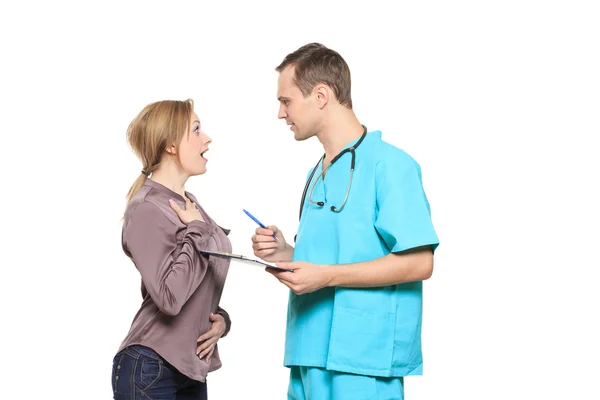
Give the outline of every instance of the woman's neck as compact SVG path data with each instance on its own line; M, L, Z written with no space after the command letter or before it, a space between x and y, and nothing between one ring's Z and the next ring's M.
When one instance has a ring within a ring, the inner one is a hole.
M152 173L150 179L162 185L185 198L185 184L188 178L189 177L184 175L179 167L170 162L168 162L160 166L156 171Z

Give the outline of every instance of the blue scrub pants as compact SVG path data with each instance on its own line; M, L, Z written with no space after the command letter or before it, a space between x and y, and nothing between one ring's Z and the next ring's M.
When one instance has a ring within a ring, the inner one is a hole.
M351 374L327 370L322 368L298 366L291 366L290 381L288 391L288 400L404 400L404 386L402 377L385 378Z

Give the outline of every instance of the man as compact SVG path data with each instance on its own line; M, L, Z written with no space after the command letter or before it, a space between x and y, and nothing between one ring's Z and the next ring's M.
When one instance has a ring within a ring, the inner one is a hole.
M299 227L294 247L287 243L278 227L258 228L252 237L254 255L293 272L266 269L291 290L288 311L284 364L291 369L288 399L403 399L403 376L422 374L421 331L422 309L422 281L432 276L433 252L439 243L430 218L429 205L422 187L420 167L408 154L382 140L380 131L370 132L359 122L352 109L350 70L339 53L313 42L288 55L276 69L279 73L278 85L279 119L285 119L297 141L317 136L326 153L309 173L301 203Z

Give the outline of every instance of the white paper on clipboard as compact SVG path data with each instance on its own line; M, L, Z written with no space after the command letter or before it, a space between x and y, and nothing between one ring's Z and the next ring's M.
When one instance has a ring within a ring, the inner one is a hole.
M200 250L201 253L214 256L228 258L252 264L256 266L261 266L266 267L280 271L293 272L293 270L289 270L277 267L277 266L255 259L250 258L242 255L223 252L206 250Z

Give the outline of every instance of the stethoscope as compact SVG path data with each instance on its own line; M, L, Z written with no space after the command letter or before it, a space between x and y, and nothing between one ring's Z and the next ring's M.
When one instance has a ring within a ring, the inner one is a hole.
M324 169L313 183L308 194L308 199L311 203L321 207L325 206L325 201L312 201L312 194L316 184L324 175L331 166L345 154L349 152L351 153L352 157L350 168L350 175L345 196L340 207L330 206L331 211L338 213L341 212L345 205L348 198L351 186L354 168L355 168L355 160L356 156L355 151L359 146L367 134L367 130L366 126L362 125L364 131L357 143L350 147L343 150L331 160L330 164ZM308 189L315 173L325 156L324 154L313 169L307 181L302 195L302 199L300 207L300 217L301 217Z

